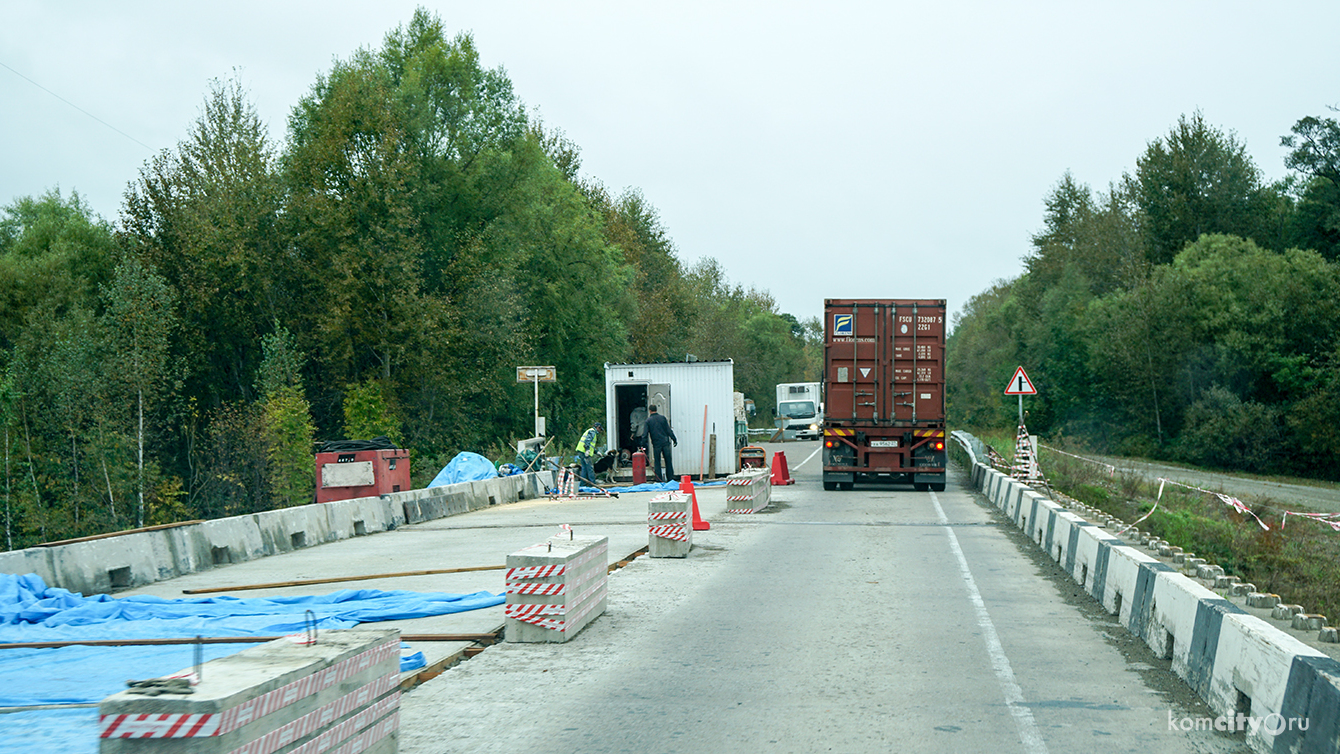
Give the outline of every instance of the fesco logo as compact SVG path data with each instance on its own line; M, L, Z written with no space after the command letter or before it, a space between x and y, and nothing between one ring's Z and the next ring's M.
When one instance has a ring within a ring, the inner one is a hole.
M835 314L833 320L833 335L851 337L854 333L854 315L850 314Z

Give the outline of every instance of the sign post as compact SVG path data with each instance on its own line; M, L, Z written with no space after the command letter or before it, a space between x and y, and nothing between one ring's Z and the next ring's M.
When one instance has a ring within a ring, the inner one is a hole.
M1024 426L1023 416L1022 399L1024 395L1037 395L1037 391L1031 381L1026 374L1023 367L1019 366L1007 386L1004 392L1005 395L1014 395L1019 397L1019 425Z
M540 382L556 382L556 366L517 366L517 383L532 382L534 386L534 400L535 434L537 438L545 435L544 419L538 415L538 386Z

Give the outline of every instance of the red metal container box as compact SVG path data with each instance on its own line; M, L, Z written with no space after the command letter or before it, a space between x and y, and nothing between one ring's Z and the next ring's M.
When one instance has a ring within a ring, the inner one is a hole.
M876 299L826 299L825 306L824 442L824 485L826 489L849 488L854 481L910 481L920 489L944 487L945 457L945 375L944 371L946 302L942 300Z
M375 450L316 453L316 502L323 503L365 497L372 497L411 489L409 451L405 449L383 449Z

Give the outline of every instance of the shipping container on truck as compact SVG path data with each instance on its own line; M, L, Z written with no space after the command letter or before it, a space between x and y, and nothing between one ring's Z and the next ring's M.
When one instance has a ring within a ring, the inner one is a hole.
M945 376L944 371L946 302L940 300L866 299L825 299L825 338L823 483L826 490L851 489L855 482L911 483L919 490L945 490L946 471Z

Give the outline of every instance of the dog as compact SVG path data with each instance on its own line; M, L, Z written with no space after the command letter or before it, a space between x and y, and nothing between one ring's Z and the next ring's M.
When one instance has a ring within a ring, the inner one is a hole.
M611 450L594 462L592 469L598 480L602 474L604 474L606 483L612 483L619 455L617 451Z

